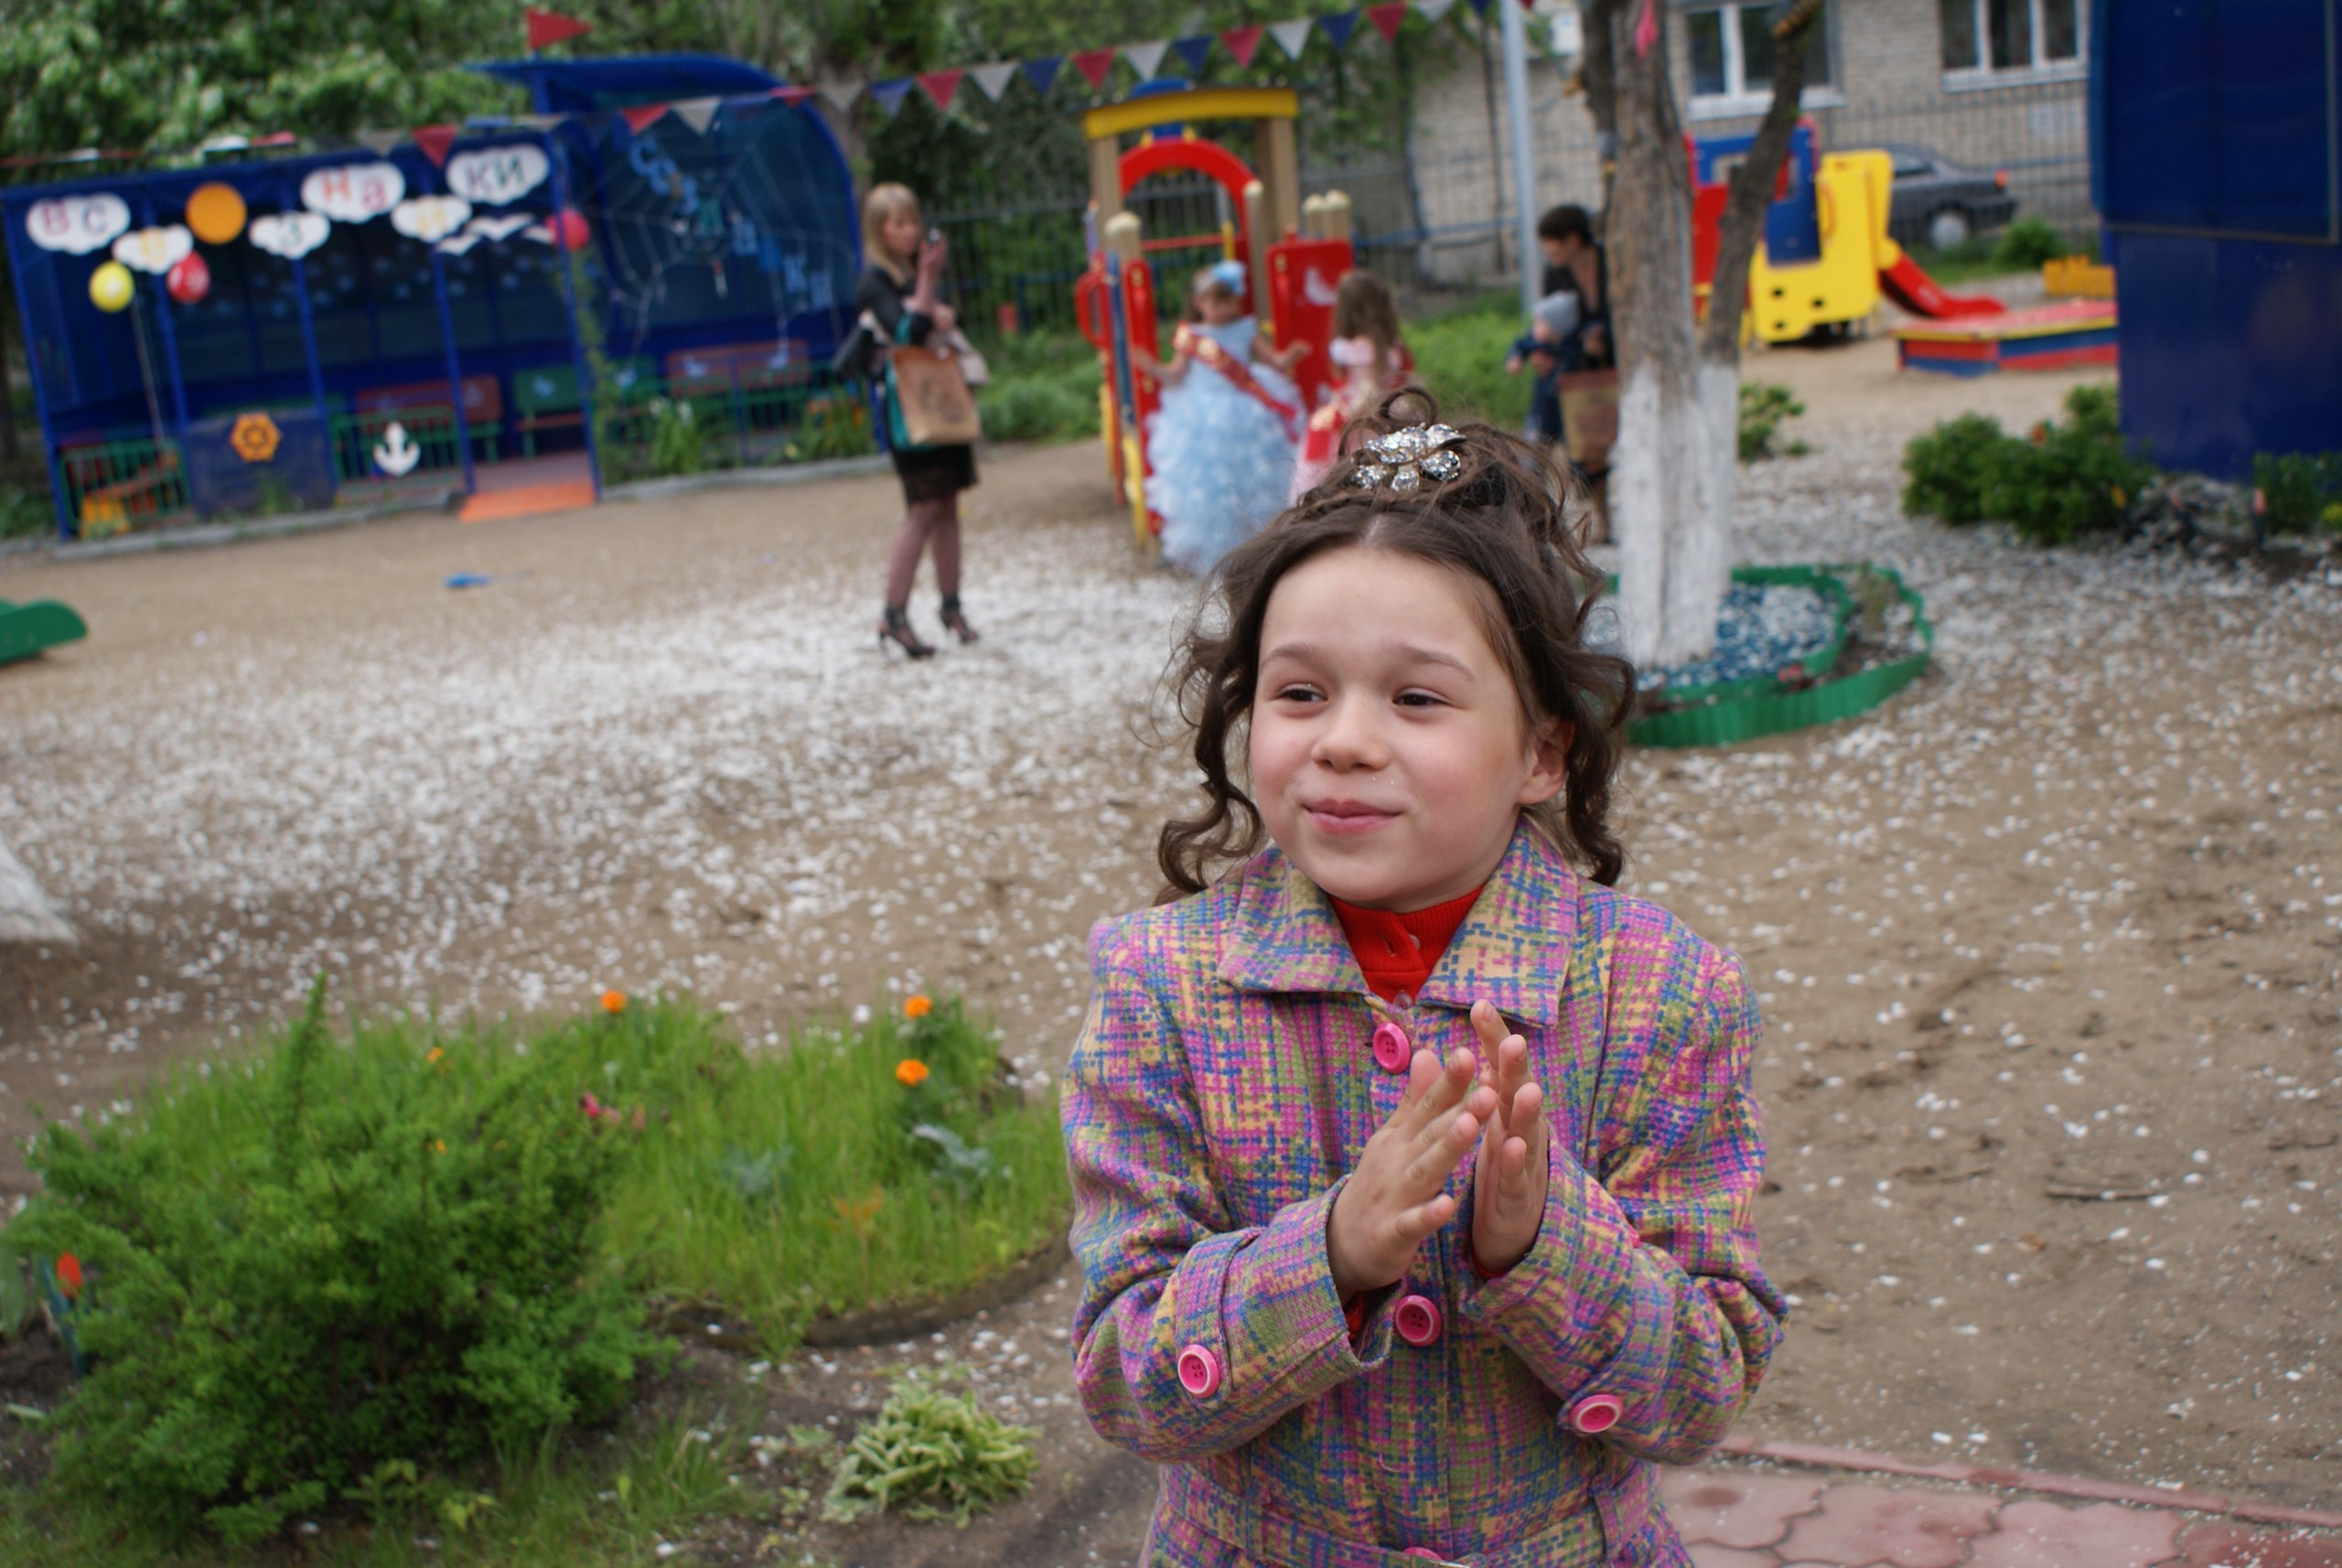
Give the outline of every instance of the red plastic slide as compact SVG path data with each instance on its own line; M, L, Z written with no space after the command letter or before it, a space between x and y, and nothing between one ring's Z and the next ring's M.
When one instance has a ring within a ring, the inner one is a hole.
M1906 253L1891 267L1880 270L1882 290L1901 307L1921 317L1940 319L2002 314L2005 307L1998 299L1988 296L1950 295Z

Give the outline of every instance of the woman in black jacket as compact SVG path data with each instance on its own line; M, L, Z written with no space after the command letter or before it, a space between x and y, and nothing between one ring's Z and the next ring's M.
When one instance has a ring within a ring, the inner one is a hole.
M936 650L920 639L908 623L906 610L920 556L931 544L944 626L964 645L979 638L961 609L959 493L977 484L973 450L966 444L911 447L897 443L891 454L904 489L906 514L891 550L879 639L895 643L914 660L929 657ZM885 343L919 345L955 326L954 311L938 297L946 249L940 235L926 237L917 196L900 184L882 184L869 191L864 209L865 255L869 259L857 287L857 306L876 319ZM890 416L889 429L901 428Z

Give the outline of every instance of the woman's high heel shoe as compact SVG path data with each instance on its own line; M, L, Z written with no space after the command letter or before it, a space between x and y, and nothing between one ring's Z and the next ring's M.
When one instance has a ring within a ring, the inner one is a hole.
M980 640L980 635L964 617L958 595L948 595L940 597L940 615L943 624L962 645L972 644Z
M936 652L935 648L920 640L908 623L905 608L888 605L885 609L881 625L877 629L877 637L882 649L890 641L899 646L910 659L919 660L930 657Z

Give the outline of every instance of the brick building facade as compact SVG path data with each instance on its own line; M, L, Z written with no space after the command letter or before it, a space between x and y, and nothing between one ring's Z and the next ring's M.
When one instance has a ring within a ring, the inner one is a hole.
M1812 46L1805 102L1827 148L1916 145L1977 169L2005 171L2022 213L2038 214L2071 233L2091 225L2085 112L2090 0L1830 0ZM1423 284L1453 284L1503 275L1511 268L1510 166L1505 145L1501 69L1467 49L1455 65L1423 82L1413 119L1407 199L1413 209L1412 256L1377 258L1381 266L1402 260ZM1679 106L1693 134L1750 130L1770 97L1770 43L1766 0L1661 0ZM1537 0L1531 15L1531 110L1540 208L1571 200L1598 209L1602 175L1585 100L1569 89L1577 41L1574 0ZM1400 203L1360 190L1362 227L1370 232Z

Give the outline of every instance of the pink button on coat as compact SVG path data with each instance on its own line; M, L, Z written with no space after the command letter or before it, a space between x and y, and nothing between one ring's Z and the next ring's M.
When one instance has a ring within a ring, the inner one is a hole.
M1526 1036L1554 1125L1545 1221L1531 1251L1502 1277L1483 1282L1470 1265L1469 1161L1452 1178L1463 1207L1351 1341L1330 1275L1324 1232L1336 1189L1404 1087L1361 1049L1379 1020L1326 896L1272 848L1207 893L1101 925L1093 938L1094 1000L1066 1081L1063 1109L1076 1197L1073 1240L1083 1279L1073 1327L1078 1384L1088 1415L1102 1436L1166 1467L1146 1560L1164 1568L1316 1562L1388 1563L1411 1546L1503 1567L1686 1563L1683 1549L1649 1495L1653 1464L1694 1460L1724 1437L1778 1342L1785 1306L1761 1272L1749 1208L1761 1178L1763 1132L1747 1078L1759 1027L1738 963L1655 906L1580 880L1542 835L1525 826L1402 1023L1413 1045L1443 1053L1473 1043L1467 1008L1487 998ZM1393 1348L1396 1301L1414 1292L1440 1307L1444 1329L1432 1346ZM1574 1430L1567 1412L1597 1392L1618 1401L1618 1418L1596 1437ZM1206 1400L1183 1385L1178 1360L1191 1346L1211 1351L1219 1378Z

